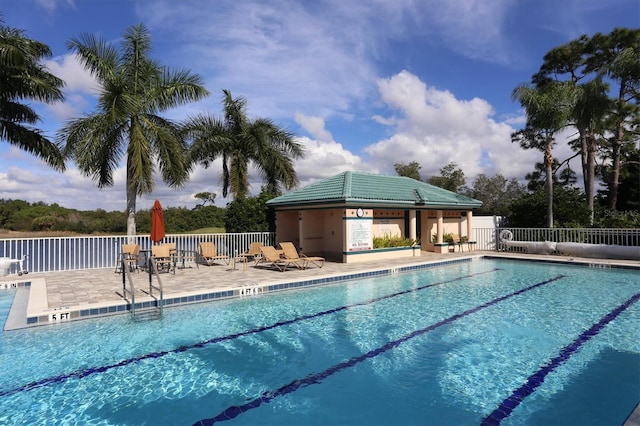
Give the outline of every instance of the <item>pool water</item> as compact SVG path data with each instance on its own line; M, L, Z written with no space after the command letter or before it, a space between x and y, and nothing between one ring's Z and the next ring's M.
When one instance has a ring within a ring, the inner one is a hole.
M0 424L179 425L224 423L231 424L325 425L330 424L395 425L424 424L587 425L622 424L640 400L640 271L628 269L599 269L542 263L483 259L325 286L168 309L161 320L137 320L125 315L1 333L0 342ZM0 321L5 321L13 295L12 291L0 291Z

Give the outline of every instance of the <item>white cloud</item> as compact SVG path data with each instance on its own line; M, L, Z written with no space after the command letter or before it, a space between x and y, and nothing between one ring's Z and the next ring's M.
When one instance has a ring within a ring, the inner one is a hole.
M54 12L58 7L59 3L64 3L69 6L74 7L75 7L75 1L73 0L35 0L35 1L39 6L43 8L49 12Z
M467 101L457 99L449 91L441 91L428 86L414 75L405 70L387 79L381 79L378 83L381 99L398 115L391 118L377 118L378 122L392 124L392 136L373 144L364 150L370 155L369 162L381 169L393 173L393 164L417 161L422 167L421 171L423 178L440 174L438 170L453 161L464 171L469 183L479 173L490 175L500 173L508 177L522 178L523 170L530 170L536 154L521 151L519 146L511 143L510 135L515 130L507 124L497 122L492 118L493 109L486 101L476 98Z
M320 117L315 117L307 116L301 113L295 113L295 121L299 124L316 139L322 142L332 142L333 138L332 134L326 130L325 125L325 121Z
M294 166L299 178L301 186L304 186L315 181L336 175L347 170L354 170L376 172L359 157L344 148L342 144L334 141L328 142L322 142L303 137L298 139L299 143L303 144L307 152L304 158L295 161Z
M508 13L516 4L517 0L494 0L490 1L478 0L461 0L457 1L441 0L432 0L428 2L429 10L437 10L437 13L424 14L429 20L429 25L424 25L440 35L449 48L467 57L495 63L508 64L518 52L510 48L510 41L505 35L505 26L507 22Z
M313 7L308 3L256 2L250 1L236 2L208 3L174 2L155 1L150 7L146 4L140 10L151 29L162 27L180 39L180 51L172 53L175 61L188 57L192 69L197 69L208 78L207 87L230 89L234 95L248 96L251 114L270 117L274 119L291 118L291 111L299 111L307 115L326 117L338 114L347 114L353 104L373 94L371 82L375 81L375 72L368 57L384 34L368 20L353 16L353 7L325 7ZM365 7L372 15L373 9Z
M73 54L67 54L44 62L50 72L65 81L65 86L63 90L65 97L65 102L59 102L51 105L47 105L47 109L50 110L57 119L64 120L76 117L82 114L89 106L93 105L101 87L97 80L87 71L84 68L78 60L77 56Z
M76 54L66 54L44 62L45 66L55 75L64 80L66 84L65 91L72 93L84 93L96 96L100 89L100 85L93 75L86 70L80 62Z

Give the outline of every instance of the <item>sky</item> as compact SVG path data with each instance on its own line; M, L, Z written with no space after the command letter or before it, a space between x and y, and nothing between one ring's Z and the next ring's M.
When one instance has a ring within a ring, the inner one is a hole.
M510 134L524 127L525 113L511 95L517 85L528 83L549 50L586 34L608 33L617 27L640 27L640 0L215 0L0 0L0 16L6 26L23 30L25 36L46 43L54 54L44 62L51 72L65 81L65 101L50 105L31 103L42 119L38 125L52 140L66 121L92 113L100 87L66 47L68 40L89 34L117 45L128 27L142 23L149 29L152 43L151 57L171 69L186 69L201 76L209 95L206 99L165 112L164 116L178 121L202 112L222 116L222 89L247 99L247 113L250 118L268 118L292 132L305 149L305 156L294 163L301 187L348 170L395 175L394 163L418 162L423 181L440 173L440 169L453 161L463 170L469 188L478 174L523 179L543 157L539 151L526 151L511 142ZM124 159L117 170L113 187L100 189L71 162L64 173L56 172L33 156L0 139L0 199L18 199L84 210L125 211L126 203ZM137 209L150 209L156 197L165 206L192 208L201 201L193 196L200 192L216 193L216 205L223 207L233 198L222 198L221 165L219 161L207 168L195 167L188 184L180 189L167 188L158 177L153 193L138 198ZM560 135L554 155L561 160L571 156L566 135ZM262 185L258 173L251 171L251 193L258 194ZM571 167L579 173L580 166L576 158Z

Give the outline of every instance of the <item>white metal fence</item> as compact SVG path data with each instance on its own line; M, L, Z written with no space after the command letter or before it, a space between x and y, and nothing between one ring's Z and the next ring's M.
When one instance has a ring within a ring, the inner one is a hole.
M500 233L504 230L510 231L513 236L512 239L516 241L530 241L534 242L541 241L586 243L593 244L602 244L632 246L640 246L640 228L623 229L609 228L600 229L592 228L517 228L498 227L494 228L474 228L474 238L477 243L477 250L500 250Z
M122 244L129 243L129 236L79 236L73 237L22 238L0 240L0 256L18 260L27 255L24 266L28 272L44 272L107 268L115 267L119 259ZM538 241L571 242L602 244L613 244L629 246L640 246L640 229L540 228L491 228L474 228L472 240L477 241L477 250L501 250L499 233L504 230L509 230L513 235L513 240L522 241ZM200 234L169 234L163 239L163 243L175 243L178 250L196 251L199 243L206 241L214 242L219 252L230 256L245 252L248 248L251 242L258 241L266 245L275 245L275 234L266 232L250 233ZM140 245L142 250L150 250L151 242L148 235L139 235L134 238L136 243Z
M84 269L115 268L122 251L122 244L130 242L128 236L78 236L75 237L17 238L13 239L0 239L0 257L7 257L13 259L21 259L25 256L24 268L30 272L44 272L78 270ZM177 250L196 251L200 242L214 242L218 251L222 254L232 256L246 251L251 242L258 241L266 245L275 245L275 234L266 232L256 232L254 233L195 234L175 234L167 235L161 242L166 243L175 243ZM137 235L132 242L139 244L142 250L150 250L152 244L148 235Z

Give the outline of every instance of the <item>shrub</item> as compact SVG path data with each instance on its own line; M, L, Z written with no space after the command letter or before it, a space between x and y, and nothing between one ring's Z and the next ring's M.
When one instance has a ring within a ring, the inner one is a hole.
M453 243L453 234L451 233L444 233L443 236L443 243ZM432 234L432 243L434 243L434 245L437 241L437 234ZM462 241L462 238L466 238L467 237L462 237L461 239Z
M417 241L407 238L397 237L393 237L386 235L382 237L373 237L373 249L380 248L404 247L416 245Z

